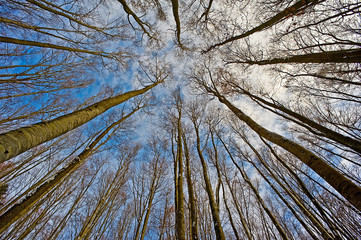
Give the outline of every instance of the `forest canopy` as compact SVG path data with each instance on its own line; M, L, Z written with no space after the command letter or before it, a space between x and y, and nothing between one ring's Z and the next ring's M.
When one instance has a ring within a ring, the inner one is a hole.
M230 0L213 1L147 0L0 0L0 239L211 239L361 239L361 3L356 0L284 0L270 1Z

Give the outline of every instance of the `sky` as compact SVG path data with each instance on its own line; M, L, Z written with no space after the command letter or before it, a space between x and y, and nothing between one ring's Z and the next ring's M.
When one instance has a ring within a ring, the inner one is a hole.
M119 139L126 135L145 146L153 135L163 135L169 138L169 130L162 126L165 117L172 107L172 93L179 88L185 102L199 101L208 103L205 112L211 109L224 113L224 128L228 129L232 118L226 107L215 98L202 92L194 79L198 70L205 66L210 66L210 71L217 81L222 80L217 74L220 69L228 73L240 84L244 83L256 94L267 94L278 101L296 108L303 108L311 116L318 116L315 107L319 106L324 110L328 105L318 98L302 93L286 85L302 85L328 88L310 78L303 78L297 83L276 70L288 71L295 73L303 73L309 70L321 74L334 66L307 65L300 67L294 64L271 66L253 66L237 64L227 64L228 61L248 57L258 60L288 54L292 48L303 40L307 44L313 43L312 34L320 33L320 41L331 41L338 37L341 42L357 41L359 34L342 29L335 30L335 37L327 35L327 29L311 29L305 37L295 34L293 39L287 35L281 45L275 41L279 35L327 15L338 14L334 8L344 1L331 1L306 10L307 15L299 14L261 32L254 33L249 38L235 41L208 52L204 52L209 46L250 29L266 19L278 9L284 8L293 1L278 1L280 5L276 6L262 2L244 1L214 1L208 23L202 19L197 21L206 5L203 1L180 2L181 37L182 49L176 38L176 25L172 11L171 1L158 1L166 17L161 21L156 1L140 1L128 3L146 27L159 41L152 40L145 34L132 16L127 16L121 4L116 0L98 1L78 1L71 3L67 1L59 0L61 16L36 7L30 10L24 1L0 3L0 11L2 18L0 22L0 37L8 37L37 42L47 43L93 51L93 54L70 51L61 51L47 47L39 47L0 42L0 117L0 134L19 127L55 118L92 104L103 99L128 91L138 89L155 81L154 72L166 69L168 76L164 83L160 84L150 91L153 106L134 115L134 120L130 121L132 132L120 131L103 149L109 148L113 149ZM290 130L295 124L284 121L273 113L266 111L247 97L239 94L228 94L227 98L235 105L259 124L267 129L304 144L311 149L318 149L302 139L303 135ZM71 133L77 141L73 143L65 142L74 153L80 152L82 144L90 142L96 134L124 113L129 113L134 104L132 100L112 109ZM359 98L353 106L350 102L336 100L330 101L332 113L341 119L354 118L354 126L360 126L360 118L356 116ZM86 16L80 20L94 27L108 26L101 33L76 22L71 13L78 11ZM316 51L332 50L339 45L297 50L294 54ZM16 182L18 189L13 195L25 190L20 188L36 180L44 172L39 172L37 176L24 182ZM51 162L46 170L63 166L60 160L69 157L64 152L57 161ZM15 19L25 25L41 27L28 29L15 24L5 24L5 19ZM361 19L345 17L345 26L359 26ZM344 91L348 94L359 95L359 88L346 86ZM250 141L256 145L260 142L257 134L249 131ZM252 180L261 179L256 171L249 168ZM111 53L109 58L96 55L101 51ZM102 155L105 159L118 156L109 154L104 150ZM262 196L266 196L269 189L263 184ZM350 162L342 160L345 169L351 168ZM72 85L82 85L76 88L57 89ZM12 77L20 71L25 71L21 77ZM184 125L191 125L189 119L185 116ZM244 147L244 143L237 137L237 143ZM210 78L206 71L205 77L209 84ZM355 130L354 136L360 137L359 131ZM22 117L29 112L35 114ZM346 129L343 133L348 134L350 130ZM28 65L23 67L16 67L16 65ZM326 124L332 128L336 128L331 124ZM353 1L355 6L360 3ZM239 122L239 126L245 126Z

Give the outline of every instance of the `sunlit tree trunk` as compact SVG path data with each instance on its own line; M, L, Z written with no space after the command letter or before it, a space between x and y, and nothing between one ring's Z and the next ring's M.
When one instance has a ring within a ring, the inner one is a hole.
M46 142L64 134L84 124L103 113L109 109L122 103L129 99L144 93L158 84L160 82L156 82L142 89L130 91L120 95L103 100L83 109L74 112L49 121L38 123L28 127L25 127L8 132L0 135L0 163L18 155L42 143Z
M232 214L227 202L227 199L224 186L222 181L221 183L223 196L223 200L225 205L226 210L228 214L231 226L235 236L237 240L241 239L239 237L239 235L233 219Z
M112 54L100 51L95 51L83 49L75 48L64 46L54 44L50 43L40 42L28 40L18 39L8 37L0 36L0 42L7 43L9 43L19 45L33 46L37 47L44 48L56 49L65 51L83 53L99 56L109 58L115 57Z
M58 171L50 180L45 182L38 187L34 192L26 197L20 202L14 205L8 210L0 216L0 233L7 229L13 223L24 215L30 210L32 206L48 193L50 191L71 174L98 148L103 144L97 146L100 141L114 128L122 122L124 121L137 111L139 109L135 109L129 114L125 116L119 120L115 122L105 129L102 133L98 135L96 139L87 147L74 159L70 163L70 164Z

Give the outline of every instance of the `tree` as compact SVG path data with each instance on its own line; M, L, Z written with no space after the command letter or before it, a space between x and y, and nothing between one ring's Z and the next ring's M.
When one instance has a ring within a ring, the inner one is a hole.
M361 4L358 0L338 1L330 0L212 1L119 0L115 1L91 0L9 0L0 2L0 198L0 230L4 239L193 239L357 239L361 228L361 172L359 159L361 155L360 94L361 79L360 62L360 18Z
M304 11L304 9L318 3L323 1L307 0L301 0L283 10L272 17L268 20L254 28L245 32L245 33L229 38L219 43L212 45L205 51L208 52L215 48L226 44L249 36L254 33L261 31L270 27L280 22L293 15L295 15L300 12Z
M135 90L101 101L83 109L57 118L47 122L43 122L26 127L11 131L0 135L1 149L1 163L33 147L57 137L82 125L106 111L111 108L131 98L144 93L161 82L156 82L140 90Z
M32 207L32 205L38 201L58 184L75 171L86 159L91 153L101 146L105 142L98 144L111 130L131 116L135 112L139 109L135 109L135 110L109 126L97 136L95 140L80 153L76 158L72 160L70 164L59 171L53 175L51 179L45 182L36 188L34 193L30 194L23 199L23 201L13 206L3 214L1 215L1 219L0 231L2 232L13 223L18 219Z

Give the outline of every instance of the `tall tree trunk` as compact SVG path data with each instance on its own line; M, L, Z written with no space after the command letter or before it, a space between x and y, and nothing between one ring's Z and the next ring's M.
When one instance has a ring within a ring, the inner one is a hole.
M194 193L190 167L190 159L188 147L186 139L184 132L182 135L184 148L186 164L186 175L188 192L190 207L190 217L191 235L191 239L193 240L197 240L199 239L198 234L198 221L197 216L196 203Z
M216 200L215 200L210 180L208 174L208 168L201 149L200 142L199 130L197 125L194 121L193 123L196 134L197 150L201 163L203 172L204 182L205 180L206 189L205 189L207 193L211 210L214 227L217 239L220 240L225 240L225 236L223 230L219 214L219 208L218 208Z
M321 1L318 0L300 0L291 6L285 9L274 16L270 18L270 19L254 28L245 32L245 33L235 36L229 38L219 43L213 45L208 48L205 52L208 52L215 48L226 44L235 41L249 36L254 33L264 30L276 24L290 16L294 15L308 7L317 3Z
M183 45L182 45L180 37L181 31L181 25L179 15L179 4L178 0L171 0L172 5L172 9L174 18L176 25L176 37L178 44L178 46L182 48L183 50Z
M41 185L31 194L26 197L20 202L16 204L0 216L0 234L4 231L12 224L27 213L35 203L39 201L43 197L57 185L70 175L84 162L87 157L91 155L93 151L97 149L100 146L96 146L111 130L119 124L124 121L132 115L132 114L139 109L135 109L134 111L120 119L119 121L115 122L108 127L87 147L74 159L70 163L70 164L60 170L51 178L47 181Z
M0 163L1 163L26 151L36 146L53 139L66 133L84 124L103 113L109 109L120 104L129 99L146 92L158 84L159 82L149 85L143 89L130 91L120 95L103 100L83 109L64 115L52 120L38 123L28 127L23 127L0 135Z
M347 136L345 136L330 129L325 127L310 119L289 109L282 105L274 102L274 103L268 101L258 96L257 96L242 88L237 86L234 86L241 91L241 93L246 95L264 108L264 104L271 107L279 110L291 116L305 124L315 129L321 133L313 132L314 133L321 136L326 137L337 142L354 150L361 153L361 142L357 140ZM279 114L282 116L284 115Z
M247 60L241 61L243 60L231 61L227 63L240 63L256 65L284 64L285 63L357 63L361 62L361 49L348 49L346 50L331 51L327 51L316 53L311 53L302 55L298 55L281 58L277 58L265 60L255 61L251 60Z
M186 238L185 220L184 213L184 204L183 197L184 199L183 188L183 173L184 169L183 164L183 159L182 138L181 115L181 111L180 107L178 108L179 116L177 120L177 145L176 164L178 164L178 171L176 176L177 178L177 186L176 190L177 194L177 200L176 213L175 211L176 217L176 235L178 240L185 240Z
M233 163L237 168L241 174L243 178L252 190L260 204L264 210L270 218L274 225L277 229L282 239L286 240L288 239L284 231L279 223L272 213L268 208L259 194L258 191L252 183L248 177L246 173L236 162L231 153L223 141L222 143L225 148Z
M99 56L109 58L113 58L112 54L105 52L99 51L95 51L83 49L75 48L59 45L48 43L33 41L29 40L17 39L8 37L0 36L0 42L7 43L9 43L19 45L33 46L37 47L55 49L72 52L84 53Z
M151 186L148 194L149 196L148 201L147 199L146 213L144 219L140 237L141 240L143 240L145 237L148 224L153 205L153 201L156 193L159 186L159 180L161 172L158 176L157 168L158 162L155 163L156 166L154 170Z
M218 153L217 148L215 143L214 134L214 133L211 127L210 127L209 131L211 136L211 140L214 151L214 164L216 168L217 172L217 176L218 178L215 193L216 191L216 202L219 209L220 201L220 190L222 182L222 179L219 164L218 157Z
M225 191L224 186L222 181L221 183L223 196L223 200L225 205L225 207L227 211L229 218L232 229L237 240L241 239L239 237L239 235L237 229L234 223L230 208L229 208L226 198L227 200L225 193Z
M207 91L213 94L218 98L220 102L226 105L239 119L245 123L260 136L274 143L288 151L294 155L313 170L328 183L346 199L358 209L361 211L361 188L336 170L335 169L313 153L296 143L274 132L269 131L261 126L239 109L234 106L223 96L219 92L206 87Z
M306 206L303 205L299 198L289 191L289 190L277 177L269 167L265 160L261 157L260 153L247 141L249 140L244 139L247 144L252 150L254 152L261 163L267 170L269 173L273 178L283 189L292 199L295 203L301 210L310 220L313 224L320 232L322 236L325 240L328 239L332 239L335 237L331 235L330 235L319 220L318 220L316 216L309 211ZM274 190L279 196L286 204L286 205L290 207L288 203L286 203L286 200L281 195L277 193L278 191L269 181L251 159L249 159L249 161L258 171L264 178L267 182ZM293 208L289 208L293 213ZM294 215L298 218L295 212Z

